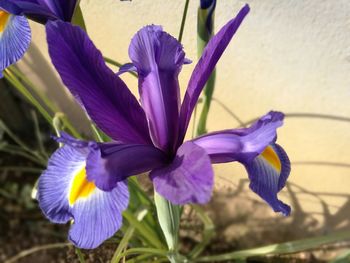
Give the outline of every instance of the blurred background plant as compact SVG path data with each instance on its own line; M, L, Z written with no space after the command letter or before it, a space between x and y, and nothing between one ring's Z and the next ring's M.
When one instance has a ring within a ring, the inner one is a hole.
M0 81L0 166L1 184L0 191L1 217L0 260L7 262L156 262L167 262L170 258L171 262L216 262L220 261L245 262L324 262L331 261L335 263L350 262L349 244L350 232L345 231L284 243L289 237L271 238L271 243L279 243L252 249L238 250L244 248L238 239L234 243L221 237L223 225L214 225L216 210L212 207L219 204L221 200L215 200L205 208L195 205L182 207L171 207L162 200L153 200L153 191L150 185L134 177L130 179L131 200L128 209L123 213L124 221L122 229L102 246L94 251L83 251L73 248L71 244L66 242L67 226L59 226L51 224L43 217L32 197L35 193L35 183L41 171L45 169L48 158L58 145L49 137L62 129L79 138L88 138L92 136L102 136L102 140L108 140L93 125L90 132L80 133L73 123L60 111L55 102L46 97L16 66L12 66L5 71L5 78ZM214 33L214 17L216 1L200 1L197 15L198 55ZM213 97L215 82L214 72L205 89L198 111L199 119L194 118L193 131L198 135L206 133L208 116L211 102L216 101ZM307 218L298 204L297 198L293 199L292 187L311 195L318 195L291 183L288 188L292 197L295 216L292 225L313 223L302 221ZM290 113L287 117L317 118L346 122L350 120L340 116L302 113ZM185 0L178 38L182 41L190 0ZM249 124L244 122L223 103L222 106L242 126ZM242 179L231 193L233 196L242 191L242 186L248 182ZM78 8L74 22L85 28L81 12ZM118 68L123 64L106 57L106 62ZM165 216L169 211L173 212L170 218ZM264 224L274 224L273 219ZM166 209L161 214L159 209Z

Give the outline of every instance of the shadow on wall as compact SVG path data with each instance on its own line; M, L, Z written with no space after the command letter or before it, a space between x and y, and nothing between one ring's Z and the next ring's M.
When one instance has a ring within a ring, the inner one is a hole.
M71 121L74 127L80 131L89 134L90 132L89 123L83 111L79 105L71 98L65 90L62 89L63 85L61 81L57 76L51 64L50 65L34 42L33 44L32 42L28 51L24 57L21 62L23 66L20 68L25 68L24 71L30 68L29 74L31 80L33 74L33 83L39 84L40 89L50 101L53 101L64 114L66 114Z
M284 190L279 194L279 198L291 206L292 210L291 216L287 217L274 213L271 208L249 189L249 179L236 180L234 176L228 175L225 169L216 174L216 182L214 196L206 208L216 227L216 232L219 243L230 244L231 249L243 249L324 235L336 232L350 231L350 193L337 191L337 186L345 183L336 178L323 188L326 191L309 190L310 184L321 185L326 183L319 179L318 173L334 175L345 175L350 173L350 163L326 161L292 161L293 170L297 177L291 176ZM334 115L300 112L302 113L286 113L286 118L310 118L350 123L350 118ZM214 98L214 102L223 108L237 122L240 127L244 127L253 121L246 122L242 120L219 100ZM327 149L319 148L326 151Z
M294 183L288 183L285 190L287 190L281 199L285 200L287 195L291 201L287 202L292 208L292 213L290 217L284 217L274 213L268 205L254 197L249 190L249 179L241 179L237 185L224 190L216 191L211 202L207 207L208 212L216 227L216 237L225 244L231 244L236 249L243 249L306 238L323 235L335 232L350 231L350 194L345 194L314 192L309 191ZM307 211L302 208L302 202L311 199L317 205L322 205L322 212L315 212ZM343 198L347 199L344 204L336 207L325 200L328 196ZM336 209L334 214L329 211Z

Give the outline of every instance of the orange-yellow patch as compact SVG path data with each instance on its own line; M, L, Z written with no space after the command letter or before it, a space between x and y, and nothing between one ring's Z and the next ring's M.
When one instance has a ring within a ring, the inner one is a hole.
M85 167L80 171L77 174L74 178L72 183L69 195L69 204L72 205L80 198L85 198L89 196L93 192L96 187L94 183L87 180L86 172Z
M269 146L262 152L261 156L270 164L279 172L281 172L281 168L282 166L278 156L274 150L271 146Z
M4 11L0 10L0 32L3 32L6 27L8 20L10 16L10 14Z

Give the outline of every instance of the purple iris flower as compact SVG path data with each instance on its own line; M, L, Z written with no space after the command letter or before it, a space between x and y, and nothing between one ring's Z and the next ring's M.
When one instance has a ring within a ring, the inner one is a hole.
M112 138L113 142L103 143L79 141L65 134L58 140L65 145L56 151L50 159L47 170L40 176L38 194L39 204L45 215L53 222L64 223L74 219L68 238L77 246L84 248L94 248L110 237L120 228L122 220L121 214L128 204L128 195L126 179L131 176L150 171L150 177L157 192L174 204L205 203L209 201L213 192L214 177L212 163L239 161L246 167L250 180L250 187L276 211L288 215L291 209L277 198L277 194L284 186L290 171L290 164L287 156L282 148L276 144L276 129L283 124L283 114L278 112L270 112L254 123L251 127L210 133L195 139L184 142L185 136L191 116L200 94L210 74L249 10L249 6L245 5L240 11L237 16L226 24L209 42L190 79L184 99L181 104L178 77L182 67L187 61L182 45L159 26L147 26L138 31L131 41L129 53L132 62L122 71L137 69L140 103L132 94L121 78L106 66L102 55L82 29L60 21L49 22L46 26L49 51L52 61L64 83L100 129Z
M63 0L65 1L57 0L0 0L0 78L2 75L2 71L15 62L22 58L29 46L31 38L31 32L27 18L44 24L49 20L54 20L71 21L76 6L77 0Z

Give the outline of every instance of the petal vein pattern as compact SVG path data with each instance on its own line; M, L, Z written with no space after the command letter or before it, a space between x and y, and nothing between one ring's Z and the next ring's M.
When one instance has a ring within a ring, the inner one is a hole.
M115 140L131 143L151 144L145 114L138 102L121 79L115 75L113 71L106 66L101 53L94 45L85 33L80 28L64 22L58 21L47 23L46 27L49 52L52 62L61 76L62 80L71 92L82 104L93 121L108 135Z
M129 49L129 55L134 65L137 69L139 80L139 91L141 99L141 103L148 119L151 136L154 144L161 149L168 151L173 150L174 143L177 137L178 131L179 112L180 104L180 92L179 88L178 75L185 61L185 55L182 45L174 38L162 30L161 26L146 26L136 33L131 42Z
M248 13L250 9L248 5L245 5L240 11L236 17L230 21L214 36L211 39L207 45L191 76L181 108L180 115L180 124L179 138L177 144L181 144L185 136L193 110L197 102L201 92L210 76L215 66L242 22L245 17Z
M78 247L88 249L96 248L104 241L113 235L120 227L122 223L122 217L121 213L125 210L128 204L129 195L126 182L122 181L115 185L114 189L108 192L104 192L96 187L93 182L87 180L85 169L85 165L87 162L87 157L90 151L88 147L82 148L76 148L69 145L65 145L54 153L50 158L47 169L40 177L38 187L38 197L39 205L43 212L52 222L59 223L65 223L71 220L74 220L69 233L69 239Z

